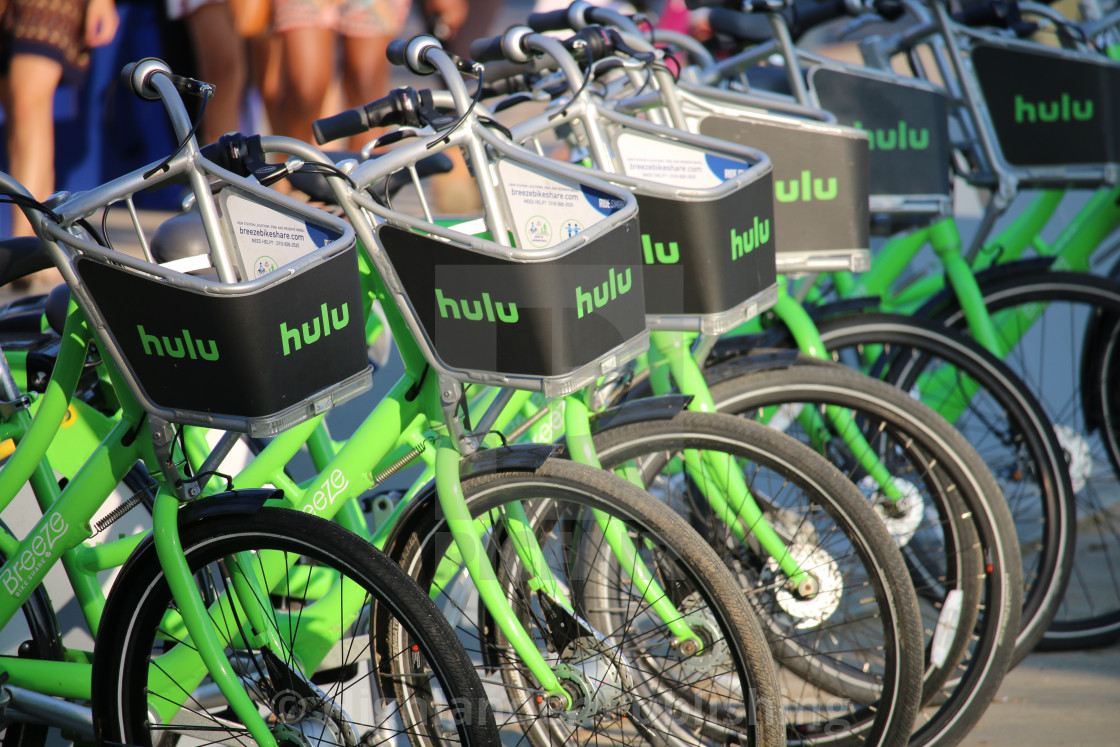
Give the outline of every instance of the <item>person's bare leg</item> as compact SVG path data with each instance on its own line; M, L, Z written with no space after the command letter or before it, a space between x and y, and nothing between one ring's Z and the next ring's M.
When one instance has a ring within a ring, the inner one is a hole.
M350 108L367 104L387 94L390 83L390 66L384 53L392 37L385 35L372 37L344 37L343 48L343 90L345 97L345 107ZM350 140L349 147L353 150L360 150L363 145L371 139L371 134L354 135Z
M314 142L310 123L320 115L323 101L334 71L334 53L335 31L323 28L302 28L281 33L282 43L281 68L282 103L280 109L281 120L278 126L274 123L274 129L281 134L307 141Z
M7 143L10 174L28 189L34 198L43 201L55 190L53 99L62 75L62 65L55 60L36 54L17 54L12 57L9 76L4 91L4 104L8 117ZM36 285L53 286L61 280L57 270L47 269L15 281L11 285L22 290ZM20 208L12 206L12 236L33 236L30 224Z
M246 61L245 42L235 31L228 3L219 2L201 6L185 19L192 44L199 78L216 86L215 96L208 102L200 137L203 143L212 142L225 133L238 130L246 78Z
M252 84L256 87L260 95L268 127L257 127L261 132L268 134L278 133L281 121L282 91L280 62L282 42L279 38L270 34L262 34L248 40L250 60L250 72Z
M32 54L17 54L12 57L8 81L10 102L6 105L8 126L7 141L10 174L27 188L36 199L43 200L54 191L54 142L53 97L62 75L62 65L50 58ZM32 235L32 230L22 211L15 208L12 219L12 236Z

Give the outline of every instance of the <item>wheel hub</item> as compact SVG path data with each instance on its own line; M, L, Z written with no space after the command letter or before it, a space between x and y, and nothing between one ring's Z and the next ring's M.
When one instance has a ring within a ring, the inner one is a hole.
M895 477L891 477L893 485L903 494L896 501L883 494L878 483L870 476L866 476L857 484L872 503L873 508L883 521L898 546L905 547L911 540L923 521L925 509L925 502L917 486L909 481Z
M783 584L778 585L774 595L782 610L799 621L793 627L802 630L817 627L831 616L839 606L842 594L843 580L836 561L823 549L810 547L799 537L789 546L788 551L803 571L809 575L808 583L803 582L794 590ZM784 574L776 560L769 558L766 562L771 573L776 577Z
M675 677L682 682L704 681L722 673L734 670L730 649L724 636L712 616L710 610L706 605L702 606L698 593L694 592L687 597L680 607L684 622L703 641L703 649L691 652L685 644L694 644L694 641L684 641L679 649L682 659L673 667L680 672Z
M631 691L634 685L633 671L623 655L617 651L612 650L609 643L590 636L581 636L566 646L556 667L556 673L572 697L572 708L558 713L564 719L579 725L590 726L593 717L622 712L628 709L632 701ZM553 712L560 703L550 700L548 704Z

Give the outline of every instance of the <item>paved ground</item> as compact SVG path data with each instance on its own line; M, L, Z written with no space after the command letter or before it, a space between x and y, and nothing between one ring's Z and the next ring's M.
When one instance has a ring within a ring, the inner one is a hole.
M1021 746L1034 745L1120 745L1120 644L1095 651L1060 653L1034 653L1007 676L998 694L982 720L965 741L965 745Z

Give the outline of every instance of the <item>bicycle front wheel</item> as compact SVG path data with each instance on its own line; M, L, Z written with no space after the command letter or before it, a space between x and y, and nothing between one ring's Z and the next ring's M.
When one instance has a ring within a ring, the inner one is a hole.
M180 534L183 550L217 633L227 643L225 655L279 743L378 744L382 742L497 747L498 737L487 697L472 664L436 608L394 563L356 536L324 520L281 508L262 508L248 517L209 517L182 526ZM100 741L138 745L169 745L185 735L208 743L251 744L254 740L235 716L189 641L151 541L136 551L121 575L131 581L113 588L98 636L93 678L95 728ZM382 629L388 619L407 632L407 647L392 650ZM246 579L260 597L246 598ZM288 650L275 651L276 640ZM251 604L260 614L246 613Z
M1000 340L1004 359L1039 400L1051 420L1067 462L1075 497L1077 533L1071 579L1061 604L1041 643L1042 647L1062 649L1107 645L1120 638L1120 446L1120 432L1117 353L1120 348L1120 286L1114 281L1081 273L1045 271L1004 275L995 272L981 281L981 293ZM937 318L950 326L964 329L966 322L958 306L942 309Z
M726 562L759 615L780 668L789 742L801 744L906 744L919 705L923 676L922 637L917 602L899 550L860 492L820 456L786 436L744 419L706 413L682 412L669 419L646 421L596 432L595 443L603 466L635 476L656 496L684 516ZM749 524L741 511L734 522L715 506L732 495L735 478L741 478L762 512L759 522L773 528L810 580L808 587L795 586L772 552L763 549L755 524Z
M604 471L560 459L549 459L531 471L502 471L464 476L461 487L511 607L573 702L567 709L537 681L489 614L468 574L461 566L445 518L431 514L393 540L387 550L430 594L452 623L485 677L505 745L652 745L664 747L783 744L784 730L773 663L758 621L735 582L709 547L672 511L636 487ZM607 536L618 532L637 549L638 562L622 558ZM696 639L684 640L671 628L681 621ZM655 594L641 577L655 579Z

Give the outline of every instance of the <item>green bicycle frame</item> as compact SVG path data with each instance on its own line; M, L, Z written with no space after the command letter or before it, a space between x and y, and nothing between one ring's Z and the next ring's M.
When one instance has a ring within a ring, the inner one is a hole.
M146 437L147 416L114 371L109 368L122 404L120 416L96 450L65 488L59 489L45 454L72 399L92 335L79 309L71 303L54 374L33 418L20 408L3 424L2 434L18 444L0 475L0 509L10 504L25 480L29 479L43 511L43 516L22 542L8 531L0 531L0 549L5 557L0 574L8 593L0 603L0 621L7 625L55 563L62 561L90 631L96 635L105 601L96 573L125 561L143 538L137 536L93 546L84 543L93 533L90 523L95 513L137 461L158 464L151 440ZM178 536L178 498L163 488L157 495L153 517L155 547L190 639L161 657L159 665L177 685L152 706L163 716L178 710L191 691L208 673L256 740L268 746L276 743L222 650L228 642L213 628L182 552ZM90 656L72 651L64 662L5 657L0 665L9 682L51 696L88 700L92 697ZM253 579L243 578L240 583L254 583ZM241 609L252 607L239 600ZM182 694L177 703L173 692Z

